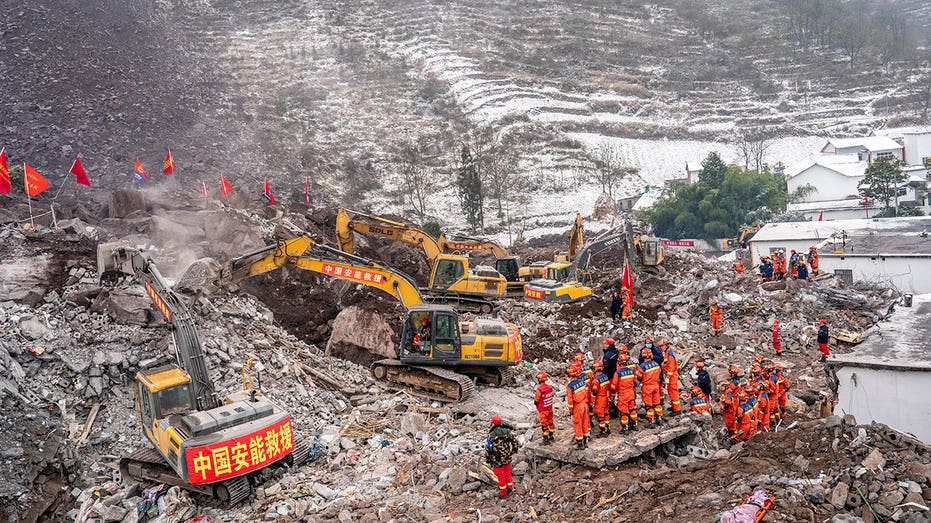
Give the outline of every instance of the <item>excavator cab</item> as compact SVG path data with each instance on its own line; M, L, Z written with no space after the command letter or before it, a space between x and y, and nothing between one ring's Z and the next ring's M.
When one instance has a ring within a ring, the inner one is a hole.
M660 265L664 258L664 249L660 239L656 238L647 238L642 240L641 245L642 258L644 266L653 267Z
M486 270L476 267L475 273L470 272L467 258L455 255L439 255L434 264L430 284L430 289L435 290L460 293L464 295L472 295L500 297L505 295L507 282L498 272L490 268Z
M403 325L401 337L401 350L398 358L403 362L415 364L431 361L457 361L461 359L462 353L462 347L457 314L450 307L424 306L415 306L410 309Z
M519 271L520 269L520 259L515 256L510 256L508 257L498 258L495 262L495 269L509 282L515 282L520 281Z
M565 262L560 263L552 263L547 268L546 279L562 282L569 280L573 267L571 263Z
M439 259L434 268L430 287L443 290L447 289L458 281L464 277L466 269L462 260L454 258Z

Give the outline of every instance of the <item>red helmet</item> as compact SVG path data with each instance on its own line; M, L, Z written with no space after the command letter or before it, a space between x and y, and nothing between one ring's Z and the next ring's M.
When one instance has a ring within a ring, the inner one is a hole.
M728 370L729 374L733 376L737 376L739 373L739 368L735 365L730 365Z
M491 423L494 425L500 425L502 422L502 418L499 416L495 416L491 419Z
M567 370L567 372L568 376L573 377L577 377L581 376L581 368L577 366L570 366Z
M665 346L669 344L669 341L665 338L660 338L657 343L657 345L659 345L661 347Z
M604 366L602 361L598 360L599 361L594 361L592 365L592 369L596 371L600 371L604 369Z
M608 338L603 341L604 345L615 345L616 341L612 338Z
M691 389L691 393L697 396L698 395L704 395L704 392L697 386L692 385Z
M815 246L811 246L810 245L809 250L817 250L817 247Z
M773 324L775 325L779 325L780 323L781 322L777 319L774 319L774 320Z
M690 401L691 397L689 393L686 391L682 391L680 394L680 399L685 402L686 402Z
M647 335L645 336L645 340L648 344L649 343L653 342L654 339L652 335Z
M751 374L757 374L761 372L762 368L760 364L755 362L752 366L750 370Z
M819 323L820 325L824 325L826 324L826 320L822 319L821 319Z
M618 362L621 363L626 363L629 361L630 357L628 351L624 350L626 351L621 351L618 357Z
M700 369L704 368L704 366L705 366L703 361L697 361L695 364L695 368Z
M654 356L653 355L652 351L648 348L643 348L641 352L641 357L646 358L651 358Z
M777 363L774 364L774 370L779 371L783 370L784 368L783 364L777 362Z
M581 352L576 352L574 356L574 361L580 362L584 361L585 357L583 353Z
M428 317L427 319L426 317L421 319L421 323L424 324L428 323Z
M538 382L544 382L548 380L548 376L546 372L542 371L537 374L537 378Z
M745 401L749 399L749 397L748 393L744 390L739 390L737 394L740 401Z

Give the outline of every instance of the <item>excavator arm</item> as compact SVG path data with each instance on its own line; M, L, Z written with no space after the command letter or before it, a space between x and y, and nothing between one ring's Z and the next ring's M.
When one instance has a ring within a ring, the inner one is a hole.
M452 253L475 252L493 255L497 258L504 258L509 256L508 251L493 241L485 239L469 238L455 238L451 240L447 239L445 235L441 234L438 243L441 253Z
M294 239L283 241L231 260L222 268L219 283L230 283L269 272L280 268L286 264L305 270L316 272L323 275L350 281L378 289L396 298L406 309L424 303L423 299L417 286L409 276L367 259L349 254L327 246L316 244L311 238L299 237ZM322 255L316 255L311 251L318 251Z
M106 275L117 274L127 275L141 280L144 284L146 291L168 323L172 326L172 333L178 358L182 367L192 379L192 392L198 410L206 410L218 407L221 403L207 370L203 352L192 316L179 295L172 290L170 286L160 273L148 253L144 252L127 242L106 243L98 246L98 266L99 276L102 280Z
M381 217L344 209L339 209L336 222L337 243L340 250L349 254L354 254L354 233L367 234L393 240L401 241L420 248L428 264L432 268L435 260L442 252L439 244L428 233L402 223L394 221ZM356 216L351 217L350 212Z
M570 232L569 245L567 255L569 260L574 260L579 251L584 244L584 231L582 221L582 214L577 213L574 224Z
M580 249L577 255L572 260L576 280L580 282L582 273L587 272L591 258L597 254L607 249L624 242L626 238L625 233L612 235L587 244Z

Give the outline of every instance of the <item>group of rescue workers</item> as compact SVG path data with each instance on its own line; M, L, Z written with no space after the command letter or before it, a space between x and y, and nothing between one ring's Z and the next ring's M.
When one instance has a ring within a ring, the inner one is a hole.
M820 354L820 361L825 362L830 356L830 351L828 347L829 335L829 329L825 319L820 319L817 338ZM719 333L724 327L723 312L717 300L712 300L709 310L709 318L711 323L712 329L715 334ZM779 319L774 319L771 328L772 346L776 355L779 356L783 355L782 336L781 325Z
M567 369L566 403L572 417L576 446L587 449L593 424L597 424L599 437L610 435L611 407L615 405L623 431L636 431L640 427L636 392L638 384L647 422L653 427L664 422L664 398L669 397L669 410L673 416L682 412L711 413L711 378L702 361L695 362L696 384L688 391L679 391L679 358L664 337L654 343L653 337L648 335L638 358L634 361L625 345L618 347L614 339L605 340L604 357L587 366L583 353L577 353ZM725 422L731 441L745 441L760 431L770 431L785 416L786 396L790 384L781 364L763 360L759 356L750 369L747 379L743 382L738 368L732 365L729 369L730 378L720 383L719 398ZM535 399L544 445L551 444L555 439L554 402L555 393L546 372L538 372Z
M811 246L807 254L799 253L792 249L788 261L783 250L778 250L772 253L772 256L761 256L759 271L764 281L783 280L790 276L797 279L807 280L810 274L816 276L819 272L819 255L816 246ZM737 271L743 272L742 265Z

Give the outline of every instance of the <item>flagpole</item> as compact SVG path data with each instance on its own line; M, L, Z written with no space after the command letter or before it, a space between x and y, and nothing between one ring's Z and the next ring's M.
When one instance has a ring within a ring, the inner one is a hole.
M26 165L24 162L23 166L24 178L24 186L27 197L27 201L29 209L30 218L30 222L33 229L35 229L35 227L31 205L31 197L29 193L28 179L28 175L26 171Z

